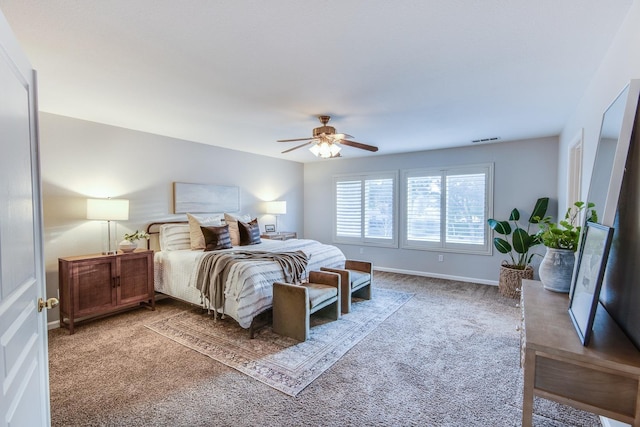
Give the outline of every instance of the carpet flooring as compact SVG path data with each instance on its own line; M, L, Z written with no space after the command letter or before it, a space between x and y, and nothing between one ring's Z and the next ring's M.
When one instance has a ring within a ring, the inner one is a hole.
M190 310L189 305L168 299L158 301L156 312L142 308L90 322L78 327L74 336L59 328L49 332L50 389L52 425L59 426L438 426L520 426L522 391L522 372L519 366L519 334L516 330L520 314L515 301L501 297L495 287L389 273L375 273L375 287L413 294L411 298L294 397L290 396L185 346L161 336L144 326ZM534 426L557 427L581 426L590 427L600 426L598 417L563 405L536 398L534 405Z
M250 339L247 333L233 319L229 318L213 322L211 316L199 309L188 310L145 326L164 336L229 366L293 397L330 367L383 321L411 298L412 294L384 289L377 289L373 299L366 301L353 302L353 310L336 321L316 316L312 316L309 340L302 342L275 334L270 328L263 328L256 333L254 339Z

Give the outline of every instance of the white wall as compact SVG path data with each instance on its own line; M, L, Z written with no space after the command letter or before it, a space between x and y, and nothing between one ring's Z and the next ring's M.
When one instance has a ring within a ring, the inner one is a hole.
M170 218L187 219L184 215L172 215L172 182L185 182L240 186L241 211L258 217L261 225L276 222L273 216L264 214L263 200L287 200L287 214L279 218L280 228L302 233L303 166L299 163L256 155L45 113L40 114L40 135L44 222L44 250L48 297L57 296L58 282L58 257L97 253L102 251L102 237L105 227L104 223L86 220L86 199L96 197L114 197L130 199L129 221L118 222L118 234L121 240L124 233L144 229L149 222ZM49 312L49 321L59 320L58 309Z
M326 242L332 242L332 176L338 174L398 170L425 167L459 165L494 162L495 166L494 205L494 218L507 219L511 210L515 207L528 217L537 198L547 196L553 198L548 214L556 216L557 162L558 139L554 137L546 138L404 154L349 159L348 157L306 164L304 168L304 232L306 237ZM505 256L494 251L493 256L469 255L419 250L375 248L376 247L339 244L347 258L372 260L375 267L393 271L401 271L437 277L447 277L484 283L497 284L499 267ZM438 254L443 254L444 262L438 262ZM544 253L544 248L539 247L540 253Z
M566 207L566 196L569 147L577 134L584 128L583 174L582 187L582 200L586 199L597 146L603 113L624 87L630 80L640 78L640 0L635 0L632 5L625 20L606 55L603 59L597 72L572 117L566 124L560 137L559 168L558 190L560 206Z
M240 186L241 192L241 211L257 215L262 225L274 222L274 217L262 214L264 200L287 200L287 214L279 218L279 229L297 231L301 236L331 243L332 217L332 175L340 173L411 168L427 166L495 162L495 217L506 217L514 206L528 213L537 197L549 196L555 200L557 138L549 138L407 154L355 159L336 159L304 165L294 162L276 159L50 114L42 113L40 119L45 245L45 262L48 296L56 296L58 287L58 257L97 253L102 250L103 223L86 220L86 199L92 197L122 197L130 200L130 220L118 223L118 234L144 228L149 222L177 217L172 214L172 183L176 181ZM376 266L394 270L496 284L501 255L485 256L445 253L443 262L437 262L437 252L365 247L339 245L348 257L371 259ZM59 313L52 310L49 320L56 321Z

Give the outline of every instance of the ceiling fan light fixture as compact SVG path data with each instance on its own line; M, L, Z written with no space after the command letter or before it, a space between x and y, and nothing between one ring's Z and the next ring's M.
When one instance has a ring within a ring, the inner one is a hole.
M316 157L320 156L320 149L318 145L319 144L313 144L309 149Z
M326 125L330 119L330 116L319 116L319 121L324 125L313 129L313 136L309 138L281 139L277 142L291 142L306 141L306 142L282 152L283 154L313 144L308 148L316 157L329 158L340 157L341 146L344 145L373 152L378 152L378 147L354 141L352 136L344 133L336 133L336 128Z
M331 158L336 156L340 152L341 148L338 144L333 143L329 141L322 141L313 145L309 149L316 157L327 158Z
M319 156L322 158L330 158L331 156L331 146L332 144L326 141L322 141L318 146L319 150Z

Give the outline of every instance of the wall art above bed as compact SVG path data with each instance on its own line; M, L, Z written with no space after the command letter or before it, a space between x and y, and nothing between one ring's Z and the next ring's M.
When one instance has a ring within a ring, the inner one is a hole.
M183 183L173 182L174 209L174 213L201 213L224 212L238 212L240 209L240 202L239 187L235 186L228 186L204 184Z

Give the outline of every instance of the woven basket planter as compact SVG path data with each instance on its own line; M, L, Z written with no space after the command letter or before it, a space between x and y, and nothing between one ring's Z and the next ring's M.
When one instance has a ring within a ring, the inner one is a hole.
M499 291L501 295L510 298L520 298L520 293L522 285L521 283L522 279L533 279L533 269L530 265L523 270L513 268L508 265L502 265L500 269L499 284Z

